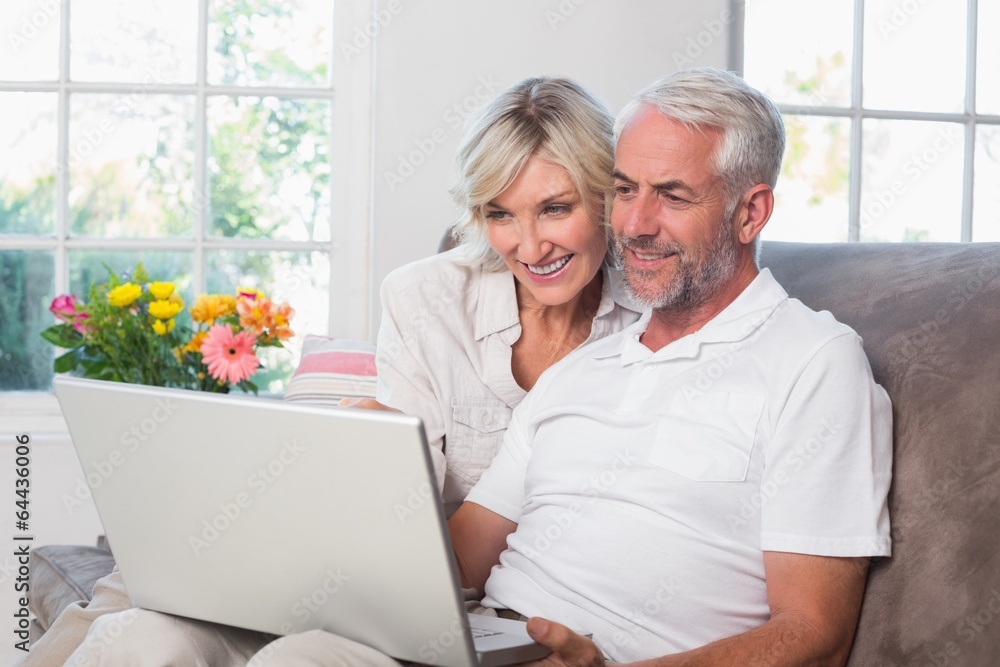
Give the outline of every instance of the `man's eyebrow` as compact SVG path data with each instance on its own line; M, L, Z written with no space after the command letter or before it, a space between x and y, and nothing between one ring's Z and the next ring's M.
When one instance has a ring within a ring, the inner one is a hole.
M694 190L680 179L672 179L661 182L652 184L655 189L660 191L671 192L680 190L690 194L694 194Z
M695 194L694 190L680 179L672 179L652 184L653 188L662 192L671 192L682 191L689 194ZM632 184L637 183L632 179L619 170L615 169L612 174L614 179Z

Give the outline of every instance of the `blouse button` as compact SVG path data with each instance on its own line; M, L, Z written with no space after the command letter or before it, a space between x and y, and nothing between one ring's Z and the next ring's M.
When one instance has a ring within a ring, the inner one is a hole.
M491 415L487 414L482 417L482 422L484 426L489 426L492 422Z

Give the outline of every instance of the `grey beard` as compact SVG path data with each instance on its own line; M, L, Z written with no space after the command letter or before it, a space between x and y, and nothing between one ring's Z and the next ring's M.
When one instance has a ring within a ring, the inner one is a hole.
M697 258L689 257L684 247L678 244L659 244L646 239L633 239L620 234L615 236L615 252L617 263L622 269L624 285L630 296L641 306L658 310L684 311L700 306L720 291L736 272L739 258L739 248L728 221L720 226L712 242L706 258L699 266ZM623 258L624 247L651 254L675 253L678 264L677 271L667 285L649 287L647 282L643 290L643 271L628 267Z

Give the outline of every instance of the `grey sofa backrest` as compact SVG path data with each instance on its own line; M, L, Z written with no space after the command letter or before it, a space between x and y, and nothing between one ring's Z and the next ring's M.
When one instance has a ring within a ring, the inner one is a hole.
M827 310L861 334L876 379L892 398L894 421L894 479L890 494L893 555L872 564L858 631L849 665L859 666L1000 665L1000 244L807 244L764 242L762 261L790 294L816 310Z

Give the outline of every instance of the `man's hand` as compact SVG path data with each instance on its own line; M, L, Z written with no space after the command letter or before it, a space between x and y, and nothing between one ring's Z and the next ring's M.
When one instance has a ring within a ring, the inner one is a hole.
M401 412L401 411L387 406L371 398L344 398L338 403L338 407L348 407L364 409Z
M606 667L602 652L593 641L572 631L565 626L539 617L532 617L527 624L528 635L535 641L551 649L553 653L543 660L525 664L526 667Z

